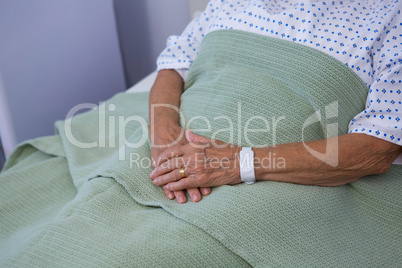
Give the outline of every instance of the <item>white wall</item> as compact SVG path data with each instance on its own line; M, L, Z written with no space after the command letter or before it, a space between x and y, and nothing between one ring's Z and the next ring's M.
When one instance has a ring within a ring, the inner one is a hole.
M53 121L64 118L68 111L75 105L85 102L97 103L110 97L114 94L125 89L121 58L116 30L112 0L36 0L32 1L22 0L0 0L0 67L6 97L18 143L23 140L53 133Z
M1 72L0 73L0 137L2 142L5 155L7 157L9 156L13 148L15 147L16 143L14 131L14 127L13 127L9 110L8 104L6 100L5 92L2 79Z

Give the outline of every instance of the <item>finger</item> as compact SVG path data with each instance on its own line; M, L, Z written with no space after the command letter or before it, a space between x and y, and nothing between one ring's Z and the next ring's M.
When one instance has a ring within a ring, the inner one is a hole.
M154 179L153 182L155 185L162 186L168 184L168 183L177 181L181 179L181 175L179 169L175 169L170 172L166 174L160 176ZM182 188L185 189L187 188ZM181 188L180 190L182 190Z
M158 166L151 172L150 177L152 179L154 179L158 177L174 170L175 169L179 169L184 166L185 162L185 160L181 157L177 157L179 158L174 158L162 163L162 164Z
M155 168L157 167L155 158L153 157L151 158L152 162L152 167Z
M225 143L219 140L214 139L210 139L193 133L190 129L186 130L186 138L189 143L200 143L203 145L197 145L200 147L207 147L207 144L211 144L215 146L219 145L220 146L224 144L226 144Z
M186 203L187 199L186 201L186 196L184 192L185 191L180 190L182 191L174 191L174 194L176 198L177 202L181 204Z
M202 194L202 195L206 196L210 194L211 192L211 188L207 187L200 187L200 191Z
M168 190L164 187L163 188L163 189L165 193L165 194L167 197L167 198L171 200L175 198L175 196L173 192Z
M189 129L185 131L187 141L192 143L199 142L205 143L206 142L210 142L211 140L211 139L198 135L195 134L190 130Z
M151 149L151 159L153 168L157 167L156 166L156 160L159 155L162 152L159 150L155 149Z
M199 202L201 199L201 194L198 188L189 188L191 189L187 189L187 191L190 197L193 202Z
M182 149L183 145L179 146L177 146L171 147L162 152L157 158L156 161L156 166L159 166L161 163L166 161L172 158L177 157L183 156L184 153Z
M182 179L178 181L169 183L166 185L166 189L173 191L177 191L192 188L196 188L206 186L202 184L196 176L189 176L189 177Z

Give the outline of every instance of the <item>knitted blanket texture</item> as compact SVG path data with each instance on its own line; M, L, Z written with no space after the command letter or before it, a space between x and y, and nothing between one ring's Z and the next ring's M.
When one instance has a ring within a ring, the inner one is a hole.
M213 188L211 194L198 203L179 204L166 198L161 188L154 185L150 179L150 146L147 138L148 106L148 93L120 93L97 108L56 124L56 135L28 141L20 145L9 158L0 176L0 267L293 267L402 267L402 227L402 168L394 165L387 174L368 176L350 184L338 187L317 187L267 181L249 185L224 186ZM364 109L368 89L358 76L336 59L311 48L286 41L234 30L223 30L210 33L204 38L200 53L191 67L181 100L181 125L201 135L244 146L263 146L320 139L347 133L347 126L352 117ZM264 130L245 132L246 128ZM136 142L142 146L132 146Z

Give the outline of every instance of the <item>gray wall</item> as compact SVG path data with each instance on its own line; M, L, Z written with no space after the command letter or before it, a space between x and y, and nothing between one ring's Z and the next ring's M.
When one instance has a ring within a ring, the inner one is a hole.
M150 33L152 54L151 55L153 60L156 61L156 59L159 54L165 47L168 36L173 34L180 35L190 20L188 1L178 0L147 0L146 3L147 9L147 13L149 20Z
M0 124L0 135L5 136L6 147L10 148L17 142L40 136L54 134L54 121L64 119L68 111L77 104L86 102L97 103L134 84L156 68L155 60L164 47L168 36L172 34L180 34L189 21L194 9L202 9L208 0L56 0L0 0L0 76L3 80L0 97L0 117L5 119ZM6 116L7 110L8 105L10 116Z
M114 3L120 43L122 51L126 77L126 84L128 88L133 85L156 68L156 59L159 54L165 47L167 36L174 34L180 34L184 29L190 19L188 1L184 0L115 0Z
M53 121L65 118L66 113L74 106L80 103L87 102L97 103L110 97L114 94L125 89L124 78L114 16L112 0L0 0L0 71L3 78L4 89L14 128L17 142L39 136L53 134Z
M200 12L204 10L208 2L208 0L188 0L189 4L190 14L193 19L194 17L195 14Z

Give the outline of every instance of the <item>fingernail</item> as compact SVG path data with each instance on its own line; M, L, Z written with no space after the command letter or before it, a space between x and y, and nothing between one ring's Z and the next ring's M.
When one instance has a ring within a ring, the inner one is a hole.
M178 202L180 203L184 203L184 198L183 197L179 197Z
M169 193L168 196L169 199L173 199L174 197L175 196L171 193Z
M156 179L152 182L157 185L158 183L159 185L160 180L158 179Z
M199 196L195 194L193 195L192 196L192 200L193 202L197 202L199 200Z

